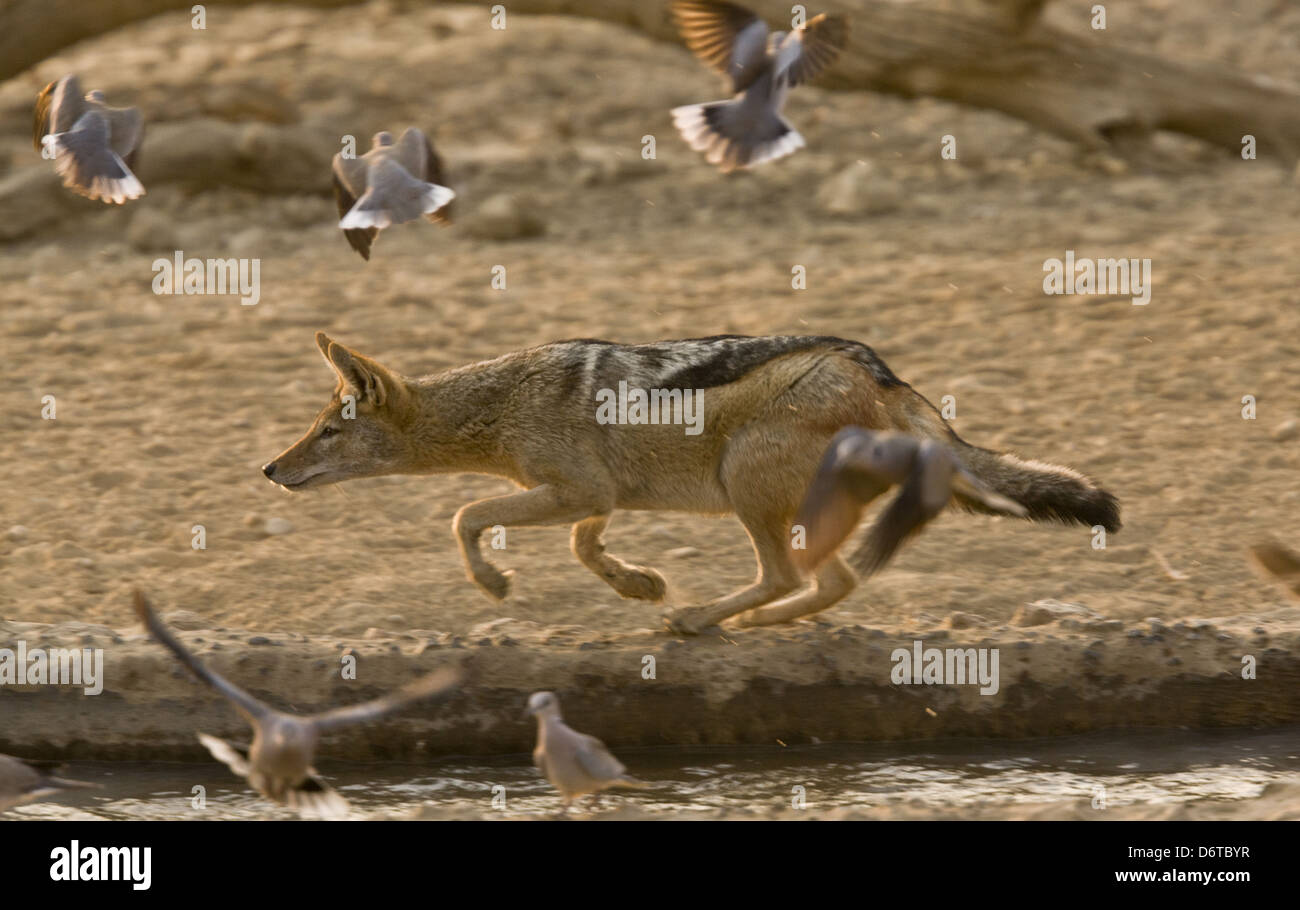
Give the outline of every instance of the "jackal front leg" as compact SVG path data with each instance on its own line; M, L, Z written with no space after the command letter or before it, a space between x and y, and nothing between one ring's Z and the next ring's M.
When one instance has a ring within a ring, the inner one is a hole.
M602 535L609 522L609 514L602 514L585 519L573 525L571 543L573 552L582 563L601 578L623 597L656 601L664 599L666 591L666 582L659 573L649 568L630 564L606 553Z
M553 484L544 484L527 491L479 500L462 507L453 519L453 531L457 538L469 579L494 599L501 600L509 594L510 578L485 559L478 540L484 530L496 526L535 526L573 523L602 511L602 507L567 493Z

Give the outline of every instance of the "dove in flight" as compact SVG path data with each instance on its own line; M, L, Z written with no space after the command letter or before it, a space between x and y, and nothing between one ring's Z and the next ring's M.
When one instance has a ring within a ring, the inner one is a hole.
M391 132L380 132L374 136L371 150L360 157L349 158L338 152L333 158L333 186L340 217L339 225L350 245L367 261L370 257L370 249L379 231L392 225L412 221L423 215L435 223L450 224L450 211L447 207L456 194L445 185L442 162L428 139L418 128L407 128L395 142Z
M692 149L706 153L706 160L726 172L785 157L805 145L804 138L780 115L790 89L813 79L832 64L847 41L848 25L846 18L821 14L790 32L772 32L752 11L735 4L713 0L676 0L671 10L689 50L728 80L734 99L679 107L672 110L674 124Z
M27 761L0 754L0 812L70 789L99 788L98 784L89 783L61 778L48 774L44 763Z
M577 732L563 722L558 699L553 692L541 691L530 695L526 713L536 718L538 733L537 744L533 754L534 763L539 770L562 795L566 811L575 798L611 788L647 788L649 784L628 776L624 765L610 753L603 743L595 737Z
M904 541L916 534L955 498L991 511L1026 517L1025 506L993 490L964 467L950 447L936 440L924 440L904 434L849 427L839 432L829 445L793 523L805 528L805 548L793 550L796 564L806 572L817 566L851 534L868 504L896 484L900 491L873 524L865 539L848 561L865 579L883 566Z
M306 818L342 818L348 811L347 801L320 778L312 763L321 734L347 726L376 720L411 704L447 693L459 680L459 672L449 668L439 669L379 699L304 717L274 710L201 663L172 633L157 616L145 597L135 591L135 611L151 635L171 651L197 678L228 698L253 729L252 743L246 750L201 732L198 738L213 756L249 782L256 791L275 802L297 810Z
M143 131L143 120L138 108L114 108L106 105L102 91L93 91L83 94L77 77L71 74L46 86L38 96L34 116L34 140L37 150L54 159L56 172L62 177L64 186L82 195L108 203L121 204L145 195L145 189L133 172Z

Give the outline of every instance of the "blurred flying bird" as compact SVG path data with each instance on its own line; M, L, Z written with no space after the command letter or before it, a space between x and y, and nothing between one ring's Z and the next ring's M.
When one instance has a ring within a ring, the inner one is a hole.
M98 784L88 783L51 776L45 763L32 763L5 755L0 755L0 813L16 806L28 803L62 791L71 789L98 788Z
M526 713L537 718L538 737L533 756L536 767L562 795L566 810L575 798L611 788L647 788L649 784L628 776L624 765L612 755L599 739L573 730L562 721L558 699L554 693L543 691L530 695Z
M79 194L108 203L121 204L145 194L145 189L133 172L143 131L143 120L138 108L113 108L105 104L103 93L96 90L83 95L77 76L71 74L46 86L38 96L34 114L34 140L37 150L53 156L56 172L63 177L63 184Z
M1265 541L1254 545L1251 549L1255 562L1273 578L1284 586L1293 597L1300 598L1300 555L1273 541Z
M341 818L348 812L348 802L321 779L311 763L321 734L351 725L373 721L417 702L448 693L460 679L459 671L448 668L437 670L380 699L308 716L298 716L274 710L204 665L163 625L142 593L134 592L136 613L151 635L168 649L198 678L230 700L253 729L252 745L245 749L200 732L198 738L219 761L244 778L263 796L296 810L306 817Z
M726 172L780 158L804 146L804 139L780 114L791 87L810 81L832 64L847 41L848 23L843 17L820 14L791 32L769 32L767 25L747 8L718 0L676 0L671 9L689 50L729 80L733 100L678 107L672 111L674 123L693 150L705 152L707 160Z
M957 496L972 500L991 510L1024 517L1028 512L1023 505L994 491L965 468L947 445L902 434L849 427L839 432L828 447L793 523L805 528L806 548L793 551L796 564L805 571L815 568L852 533L868 503L897 484L901 490L878 518L848 562L865 578L883 566L904 541L918 532Z
M450 203L456 194L445 185L442 162L428 139L418 128L407 128L395 142L391 133L385 131L374 135L371 150L360 157L346 158L339 152L333 158L333 187L341 219L339 223L350 245L367 261L370 256L370 249L379 230L425 216L434 223L450 224Z

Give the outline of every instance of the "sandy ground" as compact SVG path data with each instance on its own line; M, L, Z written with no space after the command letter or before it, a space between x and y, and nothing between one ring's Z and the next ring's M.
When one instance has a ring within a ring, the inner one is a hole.
M518 16L500 33L475 8L406 11L378 4L327 12L261 8L223 13L197 34L184 16L164 16L79 46L0 86L0 182L32 187L33 211L11 217L0 263L4 492L0 500L0 620L57 624L38 633L57 643L133 634L128 593L137 584L211 640L267 635L341 645L451 640L498 618L519 620L518 641L543 654L558 627L567 648L658 642L659 606L621 599L571 557L564 530L512 530L497 564L515 571L512 597L496 605L465 580L448 524L460 504L510 488L489 477L380 478L288 497L262 479L258 467L300 436L334 383L311 339L317 329L413 375L564 337L598 337L630 342L721 333L825 333L865 341L931 401L956 396L956 429L971 442L1080 468L1120 496L1126 526L1097 551L1087 531L955 514L941 518L883 572L812 626L739 636L776 644L773 675L783 676L781 641L868 626L905 639L967 613L979 635L1014 646L1016 610L1047 598L1086 606L1117 641L1150 617L1183 631L1113 667L1133 686L1176 657L1231 686L1242 647L1279 646L1290 675L1300 614L1248 564L1244 547L1263 536L1300 542L1300 311L1296 299L1300 204L1291 172L1170 140L1151 171L1089 157L1012 119L943 104L801 88L786 111L809 147L776 166L723 178L674 135L669 108L719 97L717 82L685 52L603 24ZM150 117L141 171L149 196L122 209L48 196L50 178L30 147L30 103L42 84L69 71ZM459 197L457 226L408 225L385 232L364 264L337 232L326 163L342 137L414 124L429 132L447 161ZM751 580L752 551L735 520L660 513L622 513L607 534L611 552L666 572L674 604L707 600ZM1211 57L1300 83L1300 18L1270 19L1251 5L1225 28L1213 3L1152 3L1118 39L1174 56ZM199 167L188 181L174 179L185 130L268 127L284 141L285 193L213 185ZM261 302L245 308L233 297L154 296L151 261L178 248L193 257L260 256ZM1066 254L1151 258L1155 292L1144 308L1119 297L1045 297L1042 262ZM1235 630L1223 653L1201 658L1183 637L1199 619ZM1296 713L1295 695L1260 685L1259 714L1280 721ZM1148 701L1149 723L1188 723L1178 704ZM1203 698L1233 704L1218 722L1252 723L1243 705L1210 686ZM1097 629L1052 627L1078 653L1098 637ZM582 690L581 672L510 683ZM160 659L154 677L109 687L176 687ZM958 161L939 160L943 135L958 137ZM807 267L807 290L791 290L792 266ZM55 744L49 728L33 728L26 744ZM1258 419L1242 420L1242 396L1256 396ZM490 288L493 266L507 267L507 290ZM657 159L640 158L644 135L657 138ZM56 396L57 420L40 418L45 395ZM197 524L206 527L207 550L190 547ZM259 667L256 645L242 645L242 658Z

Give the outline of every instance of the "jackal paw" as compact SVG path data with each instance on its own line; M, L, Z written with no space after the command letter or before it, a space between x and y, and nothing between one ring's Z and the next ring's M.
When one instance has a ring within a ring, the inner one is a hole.
M610 584L622 597L627 598L657 601L664 599L667 587L664 577L653 569L639 568L630 568L626 573L609 579Z
M480 589L490 597L499 601L504 600L510 592L512 572L504 573L491 566L473 571L470 578Z
M707 610L701 607L680 607L667 612L661 617L665 627L670 633L681 635L696 635L717 624L710 617Z

